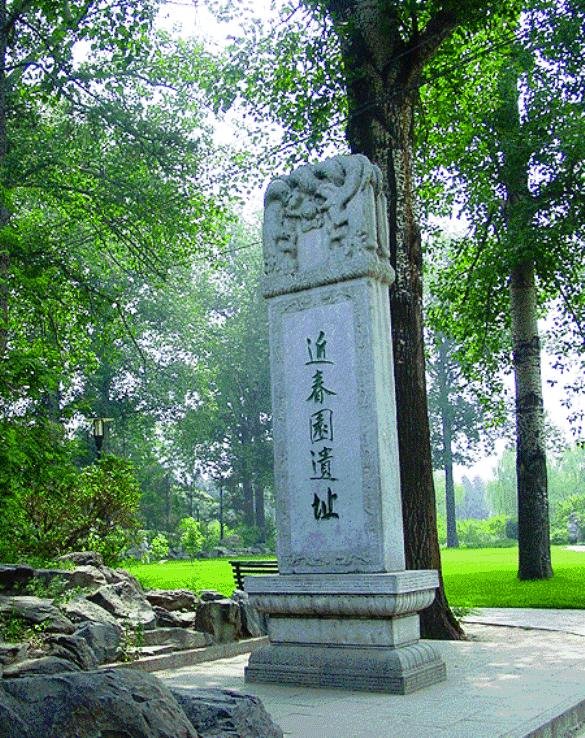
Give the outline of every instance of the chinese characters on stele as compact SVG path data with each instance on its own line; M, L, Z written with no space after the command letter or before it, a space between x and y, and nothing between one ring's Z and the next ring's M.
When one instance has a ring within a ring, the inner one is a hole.
M316 486L313 496L312 508L315 520L324 520L340 517L334 509L338 495L334 490L337 479L334 475L335 454L334 449L334 423L333 410L325 406L329 399L337 394L334 390L327 387L325 374L328 367L334 364L327 356L327 343L325 331L320 330L316 339L307 338L308 361L304 364L315 369L311 379L311 391L306 400L310 405L310 410L317 409L309 415L310 460L311 480Z

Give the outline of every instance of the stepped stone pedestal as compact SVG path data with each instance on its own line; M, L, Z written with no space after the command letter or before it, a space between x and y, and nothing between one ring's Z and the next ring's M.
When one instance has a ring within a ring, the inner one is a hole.
M386 209L379 170L363 156L339 156L314 166L305 166L271 183L265 197L264 250L266 276L264 289L269 305L279 575L245 578L250 604L267 614L270 644L251 654L245 680L406 693L445 679L445 666L430 644L420 642L418 612L431 604L439 581L436 571L405 571L388 288L395 276L389 262Z

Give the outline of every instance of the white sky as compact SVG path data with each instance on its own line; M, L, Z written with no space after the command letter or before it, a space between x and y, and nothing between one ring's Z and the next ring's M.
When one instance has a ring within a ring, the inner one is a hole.
M210 47L219 49L227 43L229 36L238 32L238 22L218 24L205 7L197 6L197 0L179 0L165 4L158 18L160 27L186 37L195 36L204 41ZM559 427L567 437L567 441L571 441L570 429L567 419L567 411L560 402L565 395L561 382L551 386L547 382L557 376L551 366L552 360L550 356L543 354L543 386L545 407L549 420ZM494 468L506 445L506 441L502 439L496 443L496 454L482 459L470 467L455 467L456 481L460 481L462 476L473 477L477 475L485 479L492 478ZM217 127L216 139L218 143L236 143L239 136L236 118L232 116ZM263 192L267 183L264 183L247 197L246 216L261 211ZM261 17L269 17L270 0L255 0L254 9ZM448 229L456 231L464 230L466 225L450 221ZM585 410L585 397L574 398L580 409ZM513 394L513 381L510 376L508 388L511 397Z

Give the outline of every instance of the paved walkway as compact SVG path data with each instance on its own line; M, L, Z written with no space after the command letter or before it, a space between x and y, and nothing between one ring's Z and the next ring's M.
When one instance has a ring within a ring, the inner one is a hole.
M464 642L436 642L447 665L448 681L406 696L275 685L244 684L243 673L247 655L156 674L175 686L232 688L258 695L286 735L295 738L528 738L557 738L581 735L585 720L585 611L564 611L494 610L490 609L468 616L465 628L471 640ZM491 620L499 627L485 624Z

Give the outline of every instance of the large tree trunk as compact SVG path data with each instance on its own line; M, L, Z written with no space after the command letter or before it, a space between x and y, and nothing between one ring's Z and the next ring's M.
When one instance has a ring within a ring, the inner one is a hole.
M437 529L426 388L422 309L422 254L419 228L416 221L413 182L413 113L416 96L416 81L420 82L420 57L425 47L420 39L412 56L399 41L397 26L378 3L364 1L350 4L350 34L344 25L339 31L347 74L346 84L349 105L348 140L352 153L362 153L379 166L383 175L387 194L391 261L396 273L396 281L390 294L397 414L406 562L409 569L435 569L439 571L440 584L434 604L421 614L421 634L428 638L456 639L462 637L462 630L450 610L444 594ZM434 29L434 42L439 43L440 30Z
M518 507L519 579L541 579L553 576L550 552L546 454L540 356L540 344L537 321L537 298L533 265L524 261L513 269L510 282L510 301L512 322L513 358L516 395L516 459Z
M537 290L533 264L529 257L532 239L537 238L532 222L531 194L528 185L532 149L524 134L521 123L518 78L526 70L512 64L502 70L498 82L500 105L495 118L495 128L503 158L501 169L501 182L506 191L504 212L507 231L505 236L509 252L515 255L517 260L512 266L509 285L516 401L516 461L518 506L519 579L539 579L551 577L553 573L551 568L546 455L540 357L541 352L537 321Z
M447 531L447 547L456 549L459 545L456 524L456 515L453 470L452 433L453 424L449 392L449 349L446 341L442 337L439 348L438 371L438 377L440 392L440 405L442 429L443 453L443 459L445 478L446 513Z

